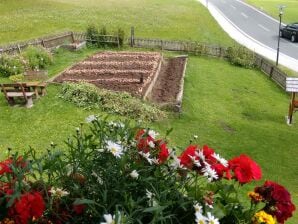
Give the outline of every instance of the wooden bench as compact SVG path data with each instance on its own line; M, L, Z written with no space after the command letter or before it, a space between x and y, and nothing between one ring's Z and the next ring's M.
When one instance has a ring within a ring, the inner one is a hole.
M19 83L15 84L1 84L1 88L3 93L4 93L5 97L10 105L14 105L15 103L15 99L22 99L24 100L26 104L24 105L28 108L31 108L33 105L33 99L32 99L35 94L35 92L27 92L25 91L26 87L26 84L22 83Z

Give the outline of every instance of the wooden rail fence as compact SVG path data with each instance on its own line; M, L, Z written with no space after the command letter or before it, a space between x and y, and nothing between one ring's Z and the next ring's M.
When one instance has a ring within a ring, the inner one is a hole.
M228 58L227 48L219 46L209 45L195 42L183 41L173 41L156 39L134 38L129 39L131 46L139 48L145 48L166 50L173 51L180 51L188 53L192 53L198 55L204 55L208 56L224 58ZM277 83L282 89L286 90L286 78L288 75L277 67L270 61L262 56L258 54L254 53L255 57L255 66L271 79Z
M162 50L183 52L190 53L197 55L203 55L222 58L228 58L227 49L226 47L204 44L196 42L190 41L175 41L158 39L140 38L135 38L134 34L134 30L132 28L131 36L127 39L125 44L132 46L130 47L141 48L158 49ZM45 37L27 41L23 42L20 42L5 46L0 46L0 54L3 53L11 54L15 53L19 53L25 48L30 45L35 46L42 46L47 48L51 48L59 46L64 44L76 42L86 41L86 33L80 32L67 32L59 34ZM286 86L286 78L288 75L275 66L275 64L261 56L262 55L255 54L255 63L256 67L260 69L264 73L271 79L275 81L279 86L285 90Z
M15 43L4 46L0 46L0 54L4 53L7 54L12 54L19 53L25 48L29 46L42 46L46 48L51 48L59 46L65 44L69 43L73 43L75 40L74 33L72 32L65 32L58 34L49 36L41 37L43 38L33 39L28 41L20 42Z

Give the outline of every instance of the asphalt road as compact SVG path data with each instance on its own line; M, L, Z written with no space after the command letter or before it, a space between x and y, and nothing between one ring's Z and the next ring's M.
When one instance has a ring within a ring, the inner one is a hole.
M277 49L278 36L279 32L279 21L278 21L259 11L245 4L240 0L208 0L208 4L213 4L221 13L225 17L235 26L244 33L249 36L253 39L273 49ZM280 52L286 55L295 59L298 59L298 42L293 43L289 40L281 38L280 45ZM278 14L278 7L276 10Z

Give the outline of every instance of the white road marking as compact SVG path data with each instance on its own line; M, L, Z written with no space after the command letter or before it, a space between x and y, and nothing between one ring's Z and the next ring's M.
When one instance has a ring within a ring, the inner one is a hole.
M234 9L235 11L236 9L236 7L232 5L229 6Z
M248 18L248 17L245 13L241 12L241 15L246 18Z
M260 24L257 25L266 31L269 32L270 30L262 25Z

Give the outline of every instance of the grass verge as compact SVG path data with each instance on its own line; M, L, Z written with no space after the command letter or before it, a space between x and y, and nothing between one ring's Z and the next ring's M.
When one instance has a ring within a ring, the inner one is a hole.
M282 2L278 0L265 0L267 1L261 0L248 0L247 2L253 5L277 19L279 18L279 5L283 5L287 7L284 10L283 18L283 22L289 23L298 22L298 1L290 0L282 1Z
M111 31L115 30L120 26L128 35L131 26L135 26L135 34L139 37L145 37L197 41L215 44L231 45L235 42L222 30L204 7L195 0L184 1L184 0L122 0L121 1L113 0L100 1L96 0L48 0L42 1L28 0L24 1L12 0L4 0L0 2L0 43L5 43L14 41L23 40L39 37L45 35L67 30L85 31L87 25L94 24L97 26L105 25Z

